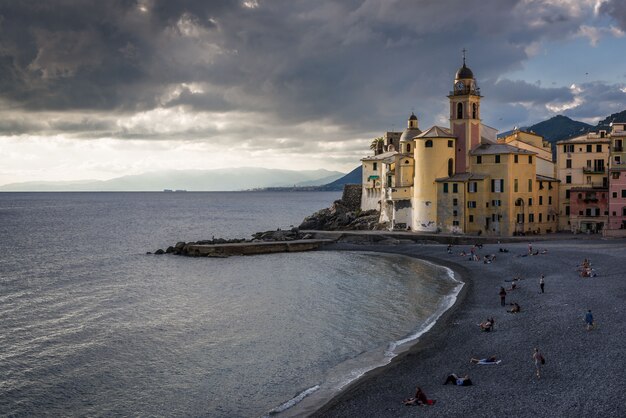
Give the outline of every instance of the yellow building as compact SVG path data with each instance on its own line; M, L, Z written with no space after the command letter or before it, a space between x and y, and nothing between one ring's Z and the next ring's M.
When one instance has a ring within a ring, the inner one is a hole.
M417 117L412 113L406 128L399 137L395 131L385 134L385 153L363 159L363 185L365 209L373 206L372 196L380 196L380 222L388 222L391 229L472 234L506 235L553 232L557 230L558 198L558 181L555 176L551 145L536 134L518 131L500 140L496 139L497 131L483 124L480 118L481 94L472 72L464 63L454 77L453 89L448 96L450 113L450 128L435 126L422 131L418 128ZM367 190L376 188L380 180L380 191Z

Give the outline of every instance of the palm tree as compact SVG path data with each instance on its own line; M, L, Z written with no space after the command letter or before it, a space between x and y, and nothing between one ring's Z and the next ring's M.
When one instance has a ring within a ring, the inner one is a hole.
M383 152L384 141L383 137L378 137L374 139L373 139L370 145L370 149L374 151L376 153L374 154L379 154Z

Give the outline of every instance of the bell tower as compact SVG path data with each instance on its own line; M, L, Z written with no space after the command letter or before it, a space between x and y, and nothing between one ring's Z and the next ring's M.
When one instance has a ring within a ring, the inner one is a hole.
M481 100L480 90L477 86L476 81L472 72L466 65L465 49L463 49L463 65L456 73L453 88L449 95L450 109L450 126L452 133L457 139L455 153L455 173L463 173L468 171L470 165L469 152L481 143L480 98Z

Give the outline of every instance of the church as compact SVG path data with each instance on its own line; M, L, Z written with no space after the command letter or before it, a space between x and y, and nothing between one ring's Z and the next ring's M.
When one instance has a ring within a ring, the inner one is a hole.
M401 132L384 132L382 143L373 156L362 158L362 210L376 209L380 212L380 222L389 225L389 229L464 234L503 236L556 232L558 224L559 190L551 144L538 135L517 130L503 138L497 138L497 130L482 123L480 115L482 95L473 73L466 65L464 56L462 67L456 72L449 95L449 127L435 126L422 130L414 113L408 118L407 127Z

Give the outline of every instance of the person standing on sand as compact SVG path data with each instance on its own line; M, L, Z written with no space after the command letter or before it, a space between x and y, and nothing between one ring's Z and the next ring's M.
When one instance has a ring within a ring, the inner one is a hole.
M505 287L501 287L500 290L499 294L500 298L501 306L505 306L505 304L506 294L507 294L505 289L503 288Z
M528 254L531 255L532 255L532 243L529 242L528 247Z
M539 285L540 285L541 293L544 293L544 283L545 285L544 279L544 275L542 274L540 278Z
M532 357L534 361L536 370L536 375L539 380L541 376L540 370L541 371L542 364L545 364L545 361L542 355L537 348L534 349L533 357Z
M591 330L592 329L594 324L594 319L591 310L588 310L586 314L585 315L584 319L587 325L587 331Z

